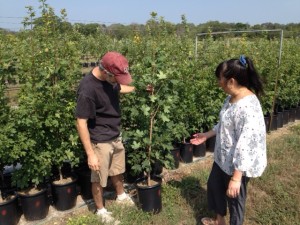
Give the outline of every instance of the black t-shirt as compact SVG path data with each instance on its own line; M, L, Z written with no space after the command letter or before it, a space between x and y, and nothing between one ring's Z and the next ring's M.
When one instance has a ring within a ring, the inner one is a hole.
M120 85L118 84L113 85L105 81L98 80L91 72L83 78L80 83L77 92L77 104L75 114L76 118L88 119L88 127L90 135L91 140L93 143L97 143L106 142L114 139L119 136L120 132L121 115L120 110L119 99Z

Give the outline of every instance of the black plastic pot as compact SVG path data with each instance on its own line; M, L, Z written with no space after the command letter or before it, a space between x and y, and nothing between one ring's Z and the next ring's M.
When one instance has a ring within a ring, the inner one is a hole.
M282 128L283 126L283 112L278 112L277 115L277 128Z
M79 192L82 198L82 199L86 200L93 199L92 191L91 176L91 171L87 168L83 167L77 170L76 169L76 173L78 177L78 181L77 182L80 188L80 190Z
M15 194L15 196L11 197L11 199L4 202L0 203L0 224L3 225L17 225L20 218L20 214L18 206L18 198Z
M291 110L283 110L283 123L284 125L288 124L289 120L289 111Z
M71 182L63 184L57 184L53 182L52 183L51 185L53 202L56 209L60 211L62 211L67 210L72 208L76 205L77 199L77 177L73 177Z
M139 184L147 182L147 177L142 177L144 178L141 178L136 181L136 185L138 196L139 203L141 208L144 212L151 212L155 214L159 213L160 212L162 208L161 187L161 178L155 177L150 178L155 181L156 181L156 184L152 186L142 185Z
M289 112L290 110L289 115L289 120L287 121L291 122L295 122L296 116L296 110L298 109L294 108L290 108Z
M300 120L300 106L299 104L296 110L296 119L295 117L296 120Z
M266 132L269 132L270 130L270 116L264 116L265 125L266 129Z
M174 165L173 165L172 169L176 169L179 168L180 158L180 147L173 147L175 148L170 151L170 152L173 157L174 161Z
M193 145L190 143L181 143L180 148L180 152L181 160L185 163L189 163L193 162Z
M82 65L82 67L86 67L85 68L89 67L89 63L88 62L84 62Z
M35 194L30 195L24 194L19 193L19 197L21 205L21 206L25 219L29 221L38 220L44 219L48 214L49 210L49 203L47 193L47 189L44 189L39 192Z
M206 153L206 144L205 142L199 145L193 145L193 153L194 157L204 157Z
M272 121L269 122L271 122L270 131L278 130L277 129L277 114L273 114L272 119ZM270 119L271 120L271 116Z
M212 137L208 139L207 139L206 143L206 147L208 151L213 152L214 152L214 149L216 140L216 136L214 136Z
M295 117L296 120L300 120L300 106L299 104L296 110L296 119Z

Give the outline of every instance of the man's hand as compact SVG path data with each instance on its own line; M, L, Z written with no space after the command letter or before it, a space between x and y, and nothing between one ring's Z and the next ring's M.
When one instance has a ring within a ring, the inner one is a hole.
M89 155L88 156L88 165L91 170L96 171L100 170L100 167L99 162L95 154L91 154Z
M135 89L135 87L134 86L124 85L120 84L121 89L120 92L120 93L124 94L133 92Z

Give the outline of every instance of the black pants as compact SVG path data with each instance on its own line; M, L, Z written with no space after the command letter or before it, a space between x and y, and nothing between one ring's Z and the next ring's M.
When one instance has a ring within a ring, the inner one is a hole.
M241 225L243 224L245 209L245 205L247 193L247 184L250 178L243 176L242 179L240 193L236 198L231 198L227 197L226 193L231 176L227 175L224 171L222 171L218 165L214 162L208 181L207 185L207 189L208 205L209 209L222 216L226 216L227 212L227 206L228 204L230 215L230 225Z

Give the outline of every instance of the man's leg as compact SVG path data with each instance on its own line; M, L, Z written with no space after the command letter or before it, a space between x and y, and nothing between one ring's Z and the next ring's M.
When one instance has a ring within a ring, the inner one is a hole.
M116 191L116 194L119 195L123 194L125 191L124 192L123 181L123 175L121 174L115 176L111 176L111 180Z
M104 207L103 200L103 189L100 184L101 183L96 182L92 182L92 193L95 204L97 209L102 209Z
M125 192L123 185L123 176L121 173L120 175L112 176L111 177L112 182L115 188L117 196L116 201L119 204L130 206L134 206L135 204L133 199L126 193Z

